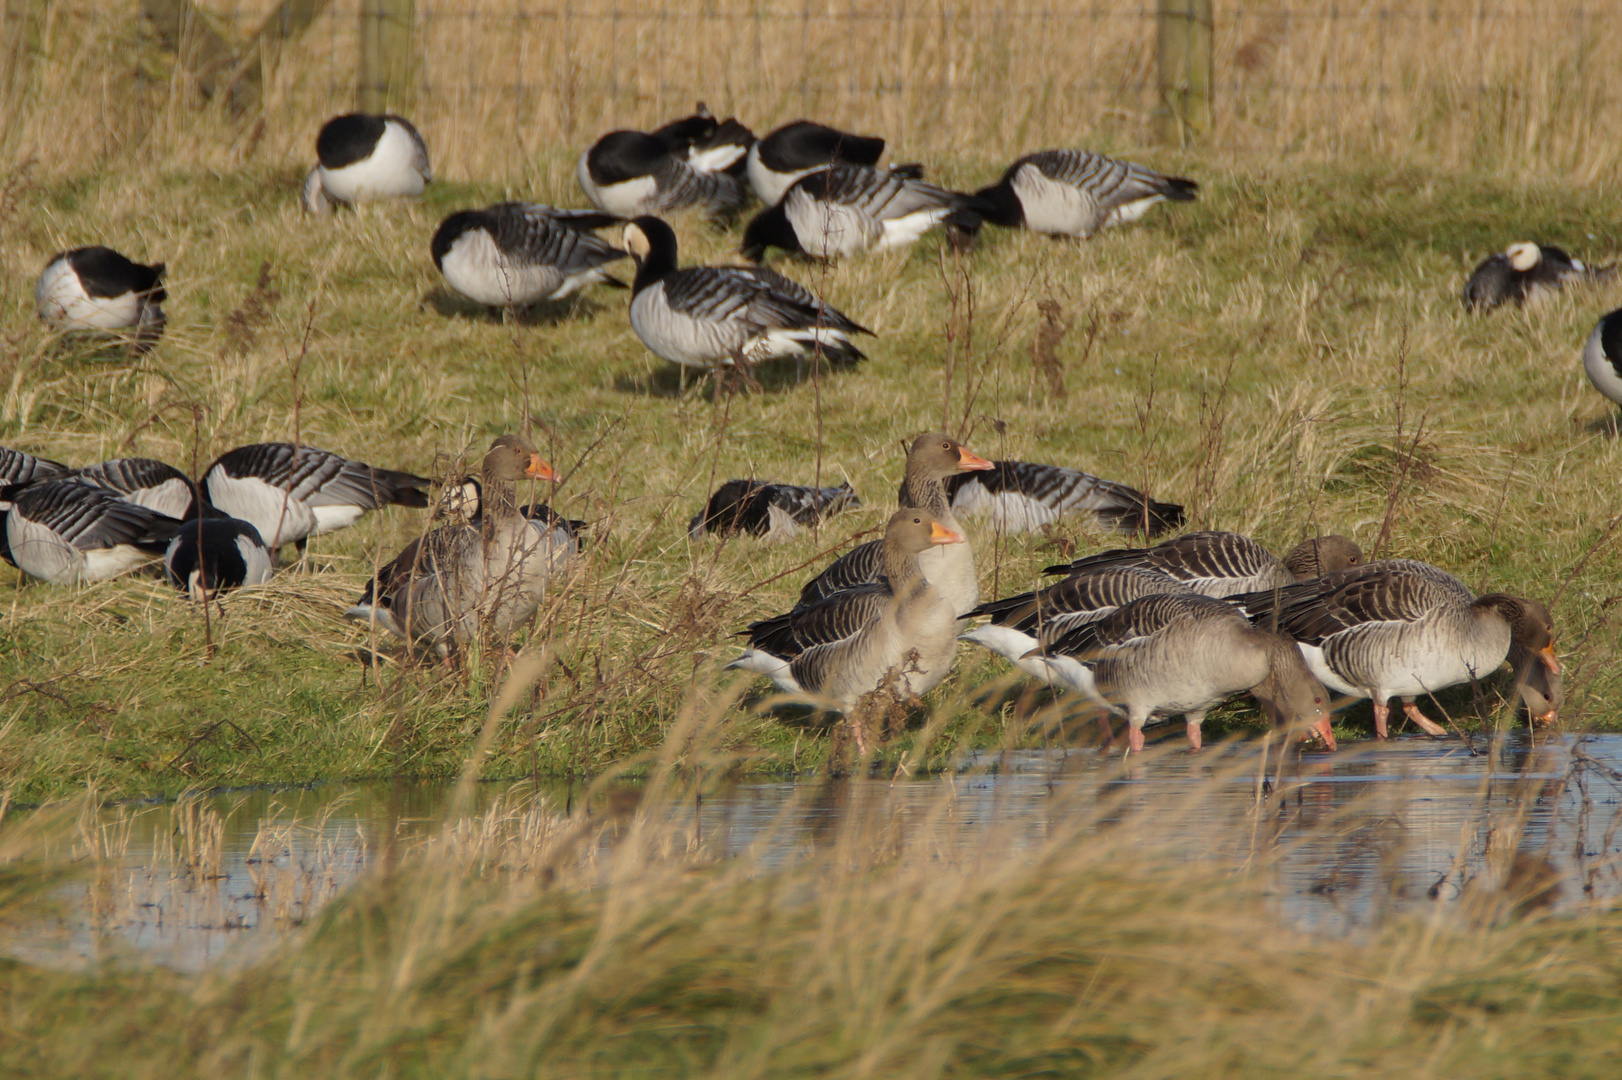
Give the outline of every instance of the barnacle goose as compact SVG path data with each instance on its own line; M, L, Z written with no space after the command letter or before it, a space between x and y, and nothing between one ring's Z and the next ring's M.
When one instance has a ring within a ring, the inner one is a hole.
M17 493L4 517L5 543L4 557L28 576L56 584L104 581L161 557L170 539L184 523L149 508L126 501L113 492L69 477L35 483Z
M1622 405L1622 309L1618 309L1601 318L1588 339L1584 351L1584 369L1595 389L1612 402ZM0 470L0 481L4 471Z
M1167 200L1187 203L1197 198L1198 184L1190 179L1166 176L1146 168L1084 150L1058 149L1036 152L1019 158L1006 170L998 183L982 189L975 194L990 207L980 213L985 220L1008 229L1022 227L1044 234L1089 238L1097 230L1138 220L1156 203Z
M152 509L173 518L184 519L195 516L198 509L195 485L185 473L161 461L141 458L125 458L110 460L75 470L71 474L81 481L110 491L129 502Z
M655 217L639 217L624 227L624 244L637 263L630 314L631 326L651 352L676 364L704 369L785 358L824 355L834 364L852 364L866 358L850 339L853 335L871 333L791 280L762 267L694 267L677 269L677 238L668 224Z
M1493 254L1477 266L1464 287L1464 303L1467 310L1485 312L1511 302L1519 305L1537 301L1561 289L1569 281L1606 279L1615 276L1616 267L1590 268L1560 248L1527 242L1516 242L1502 252Z
M591 203L604 212L623 218L665 213L697 205L710 217L726 219L741 209L746 197L743 181L733 173L715 167L704 153L718 126L708 114L681 119L651 132L620 130L603 135L580 157L576 172L578 182ZM723 160L728 152L721 151L715 160ZM694 147L700 148L696 162L693 155Z
M329 451L286 443L263 443L239 447L219 457L204 474L201 484L205 500L214 508L253 525L273 552L290 542L302 553L308 537L351 526L367 511L393 504L426 508L429 480L409 473L376 468Z
M57 331L133 331L137 343L147 348L161 336L166 322L160 304L168 298L161 281L167 267L162 263L150 266L140 264L105 246L95 245L76 248L53 256L38 280L35 297L39 317Z
M756 142L747 151L747 174L749 182L760 201L768 207L776 204L793 184L808 173L835 163L871 167L876 167L886 147L882 138L849 134L809 120L797 120L776 129Z
M542 299L559 300L589 285L602 284L622 288L626 286L601 268L626 256L624 251L595 236L590 230L616 223L617 218L596 212L561 210L539 204L509 202L452 214L443 221L430 242L434 264L453 288L480 304L495 307L523 306Z
M1158 502L1131 487L1070 468L1017 461L994 461L991 471L953 475L945 482L955 513L972 514L989 511L995 529L1005 532L1031 531L1056 522L1063 514L1077 512L1090 514L1098 527L1124 534L1145 533L1152 538L1182 525L1185 516L1182 505Z
M207 602L222 592L246 585L264 584L272 574L273 557L256 528L248 522L228 517L204 517L183 523L169 543L164 556L165 571L170 583L197 602Z
M70 467L50 459L42 458L21 451L0 447L0 513L8 510L15 493L34 483L66 476L73 471ZM3 538L3 525L0 525L0 538Z
M689 521L689 536L695 540L711 534L723 536L744 533L771 541L789 539L802 530L842 510L859 507L861 503L848 483L825 487L790 485L747 479L732 479L719 487L710 497L704 509Z
M669 123L651 133L662 140L679 156L685 155L687 163L698 172L726 173L739 180L744 180L749 149L756 143L753 133L734 117L719 122L710 112L704 102L699 101L694 114Z
M912 244L930 229L965 212L989 208L977 198L931 185L904 173L861 166L835 165L808 173L795 182L778 202L755 216L747 225L742 246L742 255L753 263L762 261L769 246L824 259Z
M319 214L329 211L332 200L348 204L392 197L420 195L432 174L426 143L411 122L398 115L352 113L332 118L322 127L316 142L318 164L306 177L301 198L306 211Z

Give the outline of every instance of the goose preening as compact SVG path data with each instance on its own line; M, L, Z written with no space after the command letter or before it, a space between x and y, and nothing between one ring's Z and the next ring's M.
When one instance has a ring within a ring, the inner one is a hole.
M1477 266L1464 287L1464 303L1467 310L1486 312L1510 302L1520 305L1540 300L1562 289L1567 282L1604 279L1615 276L1616 267L1590 268L1560 248L1528 242L1519 242L1510 245L1505 251L1493 254Z
M575 539L556 543L558 529L542 530L519 512L515 487L524 479L551 481L558 478L531 443L519 435L498 437L482 461L478 523L443 525L415 541L377 575L360 602L344 614L355 619L373 619L414 647L428 647L445 659L458 644L474 640L482 630L509 631L524 622L538 609L550 578L575 555Z
M433 178L427 148L418 130L402 116L355 113L334 117L323 126L316 140L318 164L305 178L301 199L306 210L316 214L328 212L332 201L348 204L394 197L416 197Z
M476 302L491 307L519 307L542 299L559 300L591 284L626 287L602 268L627 256L623 250L595 235L591 230L617 223L617 218L596 212L560 210L540 204L509 202L452 214L443 221L430 241L433 261L451 287Z
M1009 166L997 184L979 190L975 196L988 206L978 214L992 224L1009 228L1023 227L1038 233L1087 239L1101 229L1136 221L1161 201L1189 202L1196 200L1199 184L1189 179L1167 176L1146 168L1085 150L1053 149L1025 155Z
M659 214L696 206L712 218L728 218L742 207L746 198L744 182L736 173L717 168L700 152L697 162L692 155L693 148L711 138L718 128L712 117L696 116L679 120L651 132L625 130L610 132L599 139L580 157L576 172L578 183L591 203L604 212L622 218Z
M130 503L113 492L69 477L38 482L16 493L4 517L5 557L26 575L58 585L105 581L161 557L174 534L184 523L149 508Z
M770 246L823 259L908 245L961 211L986 209L975 197L937 187L915 178L910 172L885 171L863 166L835 165L812 171L795 181L779 201L756 215L747 225L741 249L744 258L760 263Z
M780 359L824 356L833 364L853 364L866 358L850 338L871 332L820 300L802 285L763 267L677 267L677 240L669 224L655 217L640 217L624 226L624 246L637 263L629 321L637 335L653 354L682 366L706 369Z
M72 471L72 476L82 482L108 490L129 502L152 509L173 518L186 519L195 516L198 509L196 486L185 473L161 461L142 458L113 459Z
M1601 317L1586 343L1583 358L1585 372L1594 388L1611 402L1622 405L1622 308Z
M756 140L751 130L733 117L719 122L700 100L693 115L669 123L652 133L680 152L680 147L685 147L687 164L701 172L723 172L743 181L745 177L749 152Z
M900 508L922 510L956 535L966 535L954 517L945 486L948 479L960 473L991 470L993 464L944 433L932 432L918 436L909 449L899 496ZM961 617L978 603L979 587L971 544L966 543L929 550L918 558L922 574L939 590ZM871 541L853 548L803 587L798 603L808 605L837 592L878 582L884 573L883 541Z
M1343 694L1372 698L1377 736L1386 739L1390 698L1401 697L1405 713L1428 735L1445 735L1447 730L1424 716L1414 698L1487 676L1507 659L1513 664L1540 663L1553 675L1561 671L1553 649L1552 619L1546 607L1539 602L1496 592L1477 598L1463 582L1435 566L1412 560L1383 560L1328 574L1315 580L1235 599L1257 625L1271 627L1297 640L1309 668L1327 686Z
M1278 726L1306 730L1334 749L1327 693L1290 640L1251 625L1235 606L1223 601L1189 592L1155 594L1132 600L1102 618L1076 625L1045 640L1039 655L1052 681L1075 690L1111 711L1127 715L1129 752L1141 752L1144 745L1143 727L1153 716L1183 715L1191 749L1201 749L1201 725L1208 710L1237 693L1250 692Z
M747 158L747 174L750 185L761 202L768 207L775 205L795 182L812 171L834 164L876 167L885 149L885 140L877 137L854 135L810 120L798 120L779 127L749 147Z
M162 282L166 267L162 262L151 266L136 263L111 248L97 245L80 247L54 256L40 275L35 294L38 316L55 330L66 331L133 332L137 344L151 346L161 335L167 321L159 305L168 298Z
M1031 531L1053 523L1067 513L1089 514L1099 528L1125 534L1142 533L1151 538L1181 526L1185 518L1182 505L1156 502L1134 488L1067 467L1016 461L994 461L992 470L951 477L945 483L954 511L963 515L989 512L994 529L1004 532Z
M184 522L169 542L163 559L168 581L195 601L206 603L224 591L267 582L271 577L273 561L272 554L252 524L238 519L206 517Z
M291 542L303 553L308 537L351 526L366 512L393 504L426 508L429 480L409 473L376 468L329 451L286 443L263 443L240 447L224 454L209 467L200 482L206 500L213 508L254 525L272 552Z
M1048 567L1043 572L1071 574L1089 572L1107 566L1135 566L1155 570L1181 581L1202 595L1219 598L1281 586L1357 565L1364 560L1360 548L1347 537L1332 535L1305 539L1280 560L1255 541L1238 533L1206 531L1187 534L1144 549L1115 549L1084 557L1067 564Z
M0 447L0 514L9 509L11 499L16 492L34 483L66 476L73 471L70 467L50 459L43 458L21 451ZM4 526L0 525L0 534Z
M725 536L744 532L771 542L784 540L842 510L860 507L860 501L848 483L824 487L792 485L747 479L732 479L719 487L709 498L704 509L689 521L689 537L698 539L711 534Z
M923 511L903 509L890 518L880 548L881 576L872 583L840 592L810 606L798 606L789 613L752 624L748 631L750 649L727 667L768 675L781 690L829 701L849 717L860 698L889 683L904 696L918 697L939 683L949 671L955 656L957 614L952 603L931 584L919 567L920 555L932 549L965 543L963 537Z

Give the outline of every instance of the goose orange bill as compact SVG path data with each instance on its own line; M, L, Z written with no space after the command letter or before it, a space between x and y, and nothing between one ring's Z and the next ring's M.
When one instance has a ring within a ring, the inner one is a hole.
M1562 673L1562 667L1554 652L1554 648L1552 642L1539 651L1539 657L1546 667L1554 674Z
M1321 741L1329 751L1335 751L1337 747L1336 740L1332 730L1331 717L1325 716L1308 728L1308 738L1315 738Z
M930 542L937 545L961 543L965 542L965 538L960 534L944 526L938 521L932 521Z
M537 453L531 453L529 457L529 463L524 474L528 478L545 481L555 481L559 479L558 475L546 461Z
M977 455L967 448L959 446L959 456L958 471L987 471L995 468L994 463Z

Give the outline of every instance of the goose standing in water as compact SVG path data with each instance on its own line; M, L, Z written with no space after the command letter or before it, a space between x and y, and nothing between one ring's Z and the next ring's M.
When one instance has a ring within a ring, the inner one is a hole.
M1585 373L1596 390L1613 403L1622 405L1622 309L1618 309L1601 318L1586 343L1583 356ZM1616 424L1613 416L1612 425L1614 431Z
M1325 685L1338 692L1372 700L1377 737L1388 736L1389 700L1400 696L1405 714L1424 732L1439 737L1448 731L1426 717L1414 699L1485 676L1509 659L1511 663L1538 662L1556 676L1561 668L1553 649L1552 619L1544 604L1498 592L1476 597L1463 582L1435 566L1413 560L1381 560L1272 591L1234 598L1257 625L1272 627L1296 640L1309 668Z
M306 177L302 193L304 210L317 214L327 213L333 201L348 204L394 197L418 197L433 177L425 141L411 122L400 116L356 113L342 115L329 120L319 132L316 144L318 164Z
M1615 276L1615 266L1591 268L1558 247L1519 241L1500 253L1495 253L1479 264L1465 285L1464 304L1468 311L1485 312L1512 302L1519 306L1540 300L1561 290L1567 282L1604 279Z
M876 582L838 593L784 615L750 625L750 650L727 667L768 675L781 690L828 700L853 721L860 751L866 753L864 731L853 714L860 698L888 684L905 697L919 697L945 678L955 657L957 614L953 604L932 585L919 568L920 555L935 548L964 544L962 536L921 510L900 510L889 520L880 548L881 574Z
M138 348L150 348L161 336L167 322L160 306L168 297L162 283L166 264L142 265L109 248L98 245L77 248L54 256L38 279L35 296L38 316L56 331L132 332Z
M907 173L854 166L836 165L811 172L797 180L778 202L757 214L746 227L741 250L744 259L759 263L771 247L824 259L911 245L930 230L965 210L985 209L975 197L933 186Z
M58 585L105 581L160 558L173 535L184 523L156 511L124 500L112 492L69 477L38 482L17 492L4 516L5 544L0 554L29 576Z
M1279 727L1303 728L1335 749L1327 693L1290 640L1251 625L1231 603L1192 593L1162 593L1131 600L1103 618L1049 634L1038 654L1052 681L1074 689L1113 712L1125 713L1129 724L1129 753L1143 751L1143 726L1155 715L1183 715L1191 750L1202 748L1201 724L1208 710L1237 693L1250 692Z
M876 167L885 150L885 140L877 137L854 135L810 120L799 120L781 126L757 141L748 149L747 174L750 185L761 202L768 207L775 205L795 182L812 171L836 164Z
M169 543L164 556L165 571L170 583L197 602L207 603L223 592L244 586L264 584L272 575L272 554L252 524L237 519L208 517L184 522Z
M1158 502L1127 485L1103 479L1077 469L1018 461L994 461L992 471L955 476L946 482L954 511L964 515L989 512L994 529L1003 532L1031 531L1053 523L1068 512L1088 515L1099 528L1129 535L1140 533L1152 538L1183 525L1184 509L1181 505Z
M929 432L917 437L909 450L899 496L900 508L921 510L957 536L966 535L954 517L944 489L947 479L962 472L991 470L992 464L943 432ZM918 558L921 571L961 617L978 604L979 586L971 544L965 543L929 550ZM798 603L808 605L841 591L878 582L884 574L882 541L870 541L848 551L803 588Z
M1139 220L1153 205L1163 201L1188 202L1196 200L1199 184L1184 178L1166 176L1144 167L1083 150L1059 149L1039 151L1020 158L1010 165L997 184L976 191L976 197L990 207L979 215L989 222L1005 228L1025 228L1041 234L1087 239L1102 229Z
M773 483L747 479L732 479L712 493L703 510L689 521L689 537L696 540L711 534L724 536L742 532L773 542L785 540L799 534L801 530L845 509L859 507L861 503L848 483L830 487L815 487Z
M1145 549L1118 549L1097 553L1066 564L1045 568L1045 574L1080 574L1108 566L1133 566L1155 570L1181 581L1202 595L1219 598L1285 585L1360 564L1364 559L1360 548L1347 537L1332 535L1305 539L1280 560L1251 538L1231 532L1204 531L1186 534Z
M558 210L546 205L510 202L452 214L441 223L430 243L433 261L451 287L478 303L494 308L521 307L543 299L558 300L595 283L624 289L625 285L602 268L627 256L625 252L589 231L613 224L619 219L595 212Z
M716 131L716 122L706 115L676 121L652 132L621 130L602 135L579 159L576 172L578 183L590 202L605 213L624 218L667 213L698 206L708 217L727 219L742 207L747 196L743 181L732 172L712 167L714 163L701 155L695 163L691 149Z

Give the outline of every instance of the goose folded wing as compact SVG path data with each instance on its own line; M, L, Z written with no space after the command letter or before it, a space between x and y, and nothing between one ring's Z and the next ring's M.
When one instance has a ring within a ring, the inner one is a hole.
M496 242L499 249L521 265L557 268L566 274L593 268L629 256L583 227L558 218L550 207L541 207L544 213L536 212L534 207L521 207L518 212L498 215ZM611 216L598 214L592 217L604 219L605 224L615 221Z
M773 484L766 487L766 497L770 503L789 514L799 524L810 525L822 516L833 513L849 505L861 505L848 485L832 487L817 487L781 484Z
M725 172L702 171L692 167L686 160L668 155L659 164L654 173L660 195L658 202L661 209L672 210L690 206L701 206L713 211L727 212L741 208L746 200L742 182L736 177Z
M426 491L430 484L430 480L407 473L377 468L331 455L341 465L323 470L323 479L316 481L313 477L293 489L293 495L311 506L350 505L374 510L393 503L416 507L428 506Z
M1461 594L1458 582L1400 566L1372 563L1307 582L1246 595L1241 606L1256 625L1272 626L1276 610L1277 630L1305 644L1318 645L1328 638L1349 629L1380 624L1411 624L1443 605L1471 601L1467 590Z
M751 624L748 632L751 648L790 660L811 648L836 644L852 637L879 616L892 597L888 586L881 581L838 592L815 603L796 607L792 612Z
M804 285L769 268L770 267L735 267L727 268L767 287L772 295L788 302L816 312L821 325L848 333L865 334L871 336L873 332L855 322L838 310L822 301Z
M829 202L844 205L876 220L894 219L925 210L954 208L964 199L961 195L915 179L870 168L836 166L808 176L800 181L808 193Z
M723 322L730 319L745 318L757 295L768 291L764 286L727 268L695 267L682 270L663 279L663 296L666 306L675 313L706 322Z
M178 520L119 498L115 493L70 479L36 485L20 493L11 511L21 518L50 531L75 548L86 551L128 545L150 547L166 545L183 523Z
M7 448L0 448L0 500L7 499L27 485L68 475L74 470L62 463Z
M1147 522L1150 536L1178 527L1184 518L1181 505L1155 502L1134 488L1067 467L1018 461L997 461L992 471L957 474L947 480L947 492L955 509L971 513L989 504L996 507L1002 517L1012 522L1042 522L1056 515L1077 511L1093 513L1100 522L1114 528L1135 532Z
M1042 652L1085 658L1107 650L1132 647L1174 626L1196 619L1209 618L1224 611L1238 619L1238 613L1222 602L1191 594L1166 593L1146 596L1121 606L1102 618L1070 626L1057 625L1040 637Z
M844 591L877 582L882 577L882 541L874 540L857 546L835 561L802 588L798 604L804 606Z
M1051 179L1076 187L1086 189L1104 210L1156 196L1182 198L1186 192L1198 189L1190 181L1177 181L1143 167L1086 151L1072 150L1050 150L1031 155L1026 160Z

